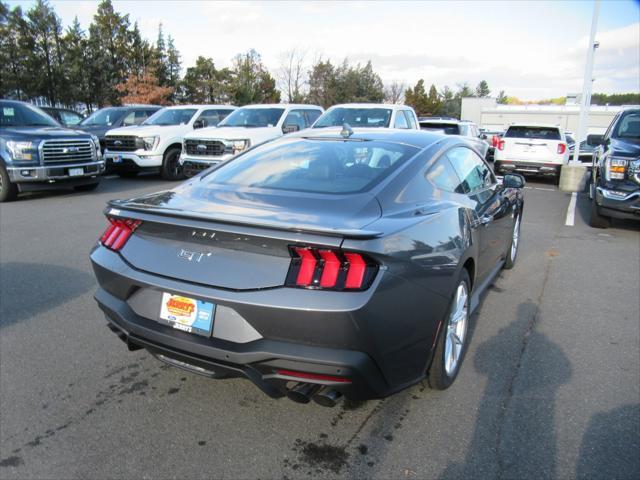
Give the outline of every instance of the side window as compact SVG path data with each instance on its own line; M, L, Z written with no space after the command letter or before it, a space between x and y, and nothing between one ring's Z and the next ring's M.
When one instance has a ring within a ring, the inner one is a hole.
M147 112L143 110L139 110L135 112L135 118L134 120L136 125L138 125L148 118Z
M463 190L466 193L474 194L486 188L490 187L495 183L495 179L489 168L479 156L469 148L461 147L456 147L446 154L455 170L462 182Z
M82 120L82 116L74 112L66 111L60 111L64 124L67 125L72 126L76 125Z
M443 154L426 173L426 180L436 188L450 192L461 193L465 193L463 186L456 172L447 157Z
M304 116L304 112L301 110L291 110L288 114L284 121L283 126L283 132L288 133L301 130L306 128L306 124Z
M404 112L409 125L409 128L413 129L417 129L417 124L415 118L415 117L412 111L406 110Z
M400 110L396 112L396 116L394 124L394 128L404 129L408 129L409 125L403 111Z
M305 111L307 119L307 126L311 126L320 116L322 112L319 110L313 109L309 109Z
M220 111L215 109L209 109L202 112L198 118L198 120L205 120L205 127L209 127L216 126L224 117L220 116Z
M135 115L135 111L132 111L128 113L125 116L122 121L122 126L131 126L136 125Z

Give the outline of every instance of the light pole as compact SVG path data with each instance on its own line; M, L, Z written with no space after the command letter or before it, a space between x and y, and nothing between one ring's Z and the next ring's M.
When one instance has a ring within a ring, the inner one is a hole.
M587 131L593 79L593 66L595 50L599 47L599 42L595 41L600 5L600 0L595 0L592 21L591 30L585 68L579 118L578 129L573 158L573 162L579 163L580 143L586 136Z

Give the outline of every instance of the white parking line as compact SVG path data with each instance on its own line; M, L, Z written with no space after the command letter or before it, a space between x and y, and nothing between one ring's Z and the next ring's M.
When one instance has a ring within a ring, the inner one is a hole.
M570 226L574 226L575 216L575 212L577 200L577 193L573 191L571 198L567 211L565 225Z

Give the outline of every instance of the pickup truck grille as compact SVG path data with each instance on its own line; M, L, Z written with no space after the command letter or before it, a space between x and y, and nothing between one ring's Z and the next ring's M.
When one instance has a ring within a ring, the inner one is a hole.
M88 163L96 160L95 150L95 146L92 140L86 139L80 139L76 140L69 139L65 140L46 140L42 147L43 164L79 163Z
M185 140L185 145L186 153L190 155L201 156L220 156L224 155L225 145L223 142L215 140L189 140Z
M141 141L142 140L135 136L106 136L105 140L106 148L111 151L119 151L130 152L135 151L143 147Z

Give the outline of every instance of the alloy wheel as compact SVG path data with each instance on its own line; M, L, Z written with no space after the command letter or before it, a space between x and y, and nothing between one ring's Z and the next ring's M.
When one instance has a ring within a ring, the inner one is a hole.
M517 254L519 240L520 222L520 215L517 215L516 218L513 231L511 248L510 252L510 256L512 263L515 259Z
M454 375L459 365L466 337L468 325L468 292L466 282L461 282L458 286L456 290L453 307L447 323L444 354L444 363L446 374L450 377Z

